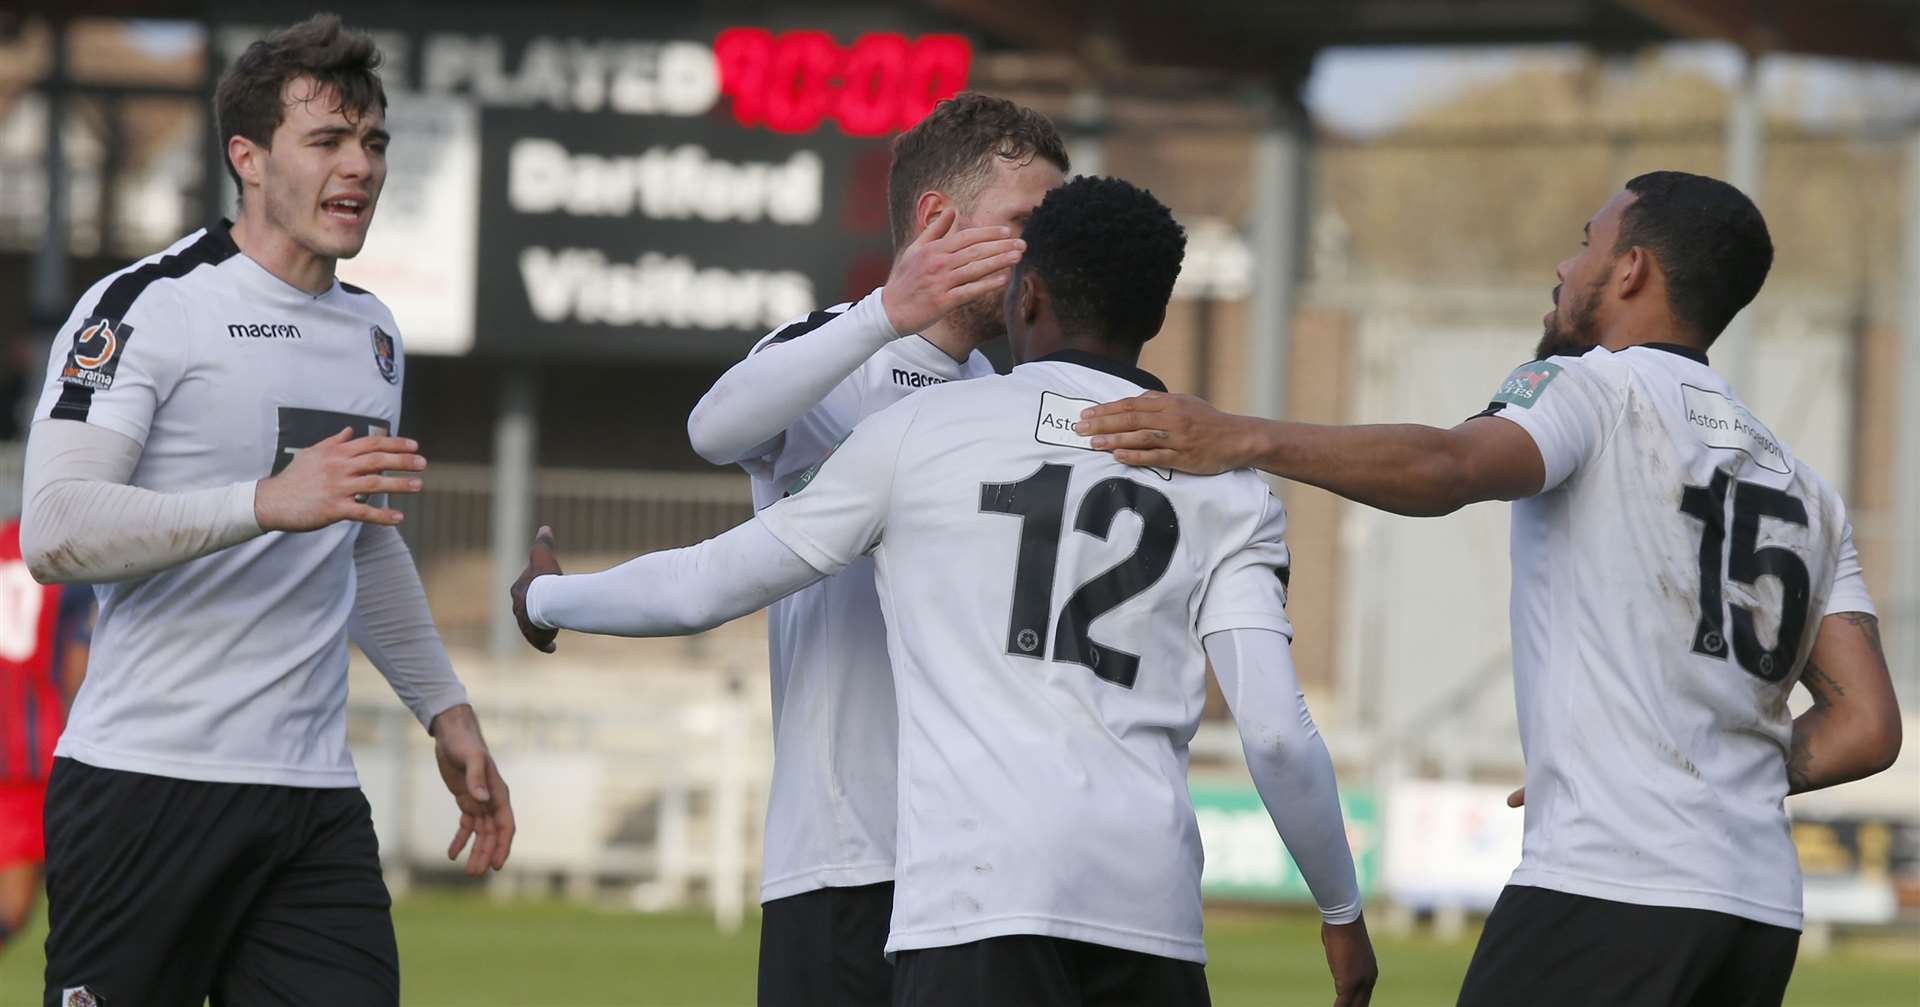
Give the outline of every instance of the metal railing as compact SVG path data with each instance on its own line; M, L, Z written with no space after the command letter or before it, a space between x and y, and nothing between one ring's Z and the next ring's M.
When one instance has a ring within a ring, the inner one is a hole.
M581 470L545 470L536 474L535 513L539 522L554 526L569 554L626 555L699 542L748 519L753 513L748 480L738 473L665 473ZM479 465L436 465L428 472L426 490L416 497L396 498L393 505L408 516L401 531L422 570L486 553L491 541L492 470Z

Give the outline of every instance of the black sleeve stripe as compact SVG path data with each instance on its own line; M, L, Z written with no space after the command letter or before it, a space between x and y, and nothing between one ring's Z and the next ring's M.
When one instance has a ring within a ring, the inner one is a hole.
M120 275L109 284L92 310L82 316L82 325L98 319L107 319L117 327L142 293L154 282L165 279L180 279L202 265L216 265L239 253L225 225L209 230L198 239L177 253L167 255ZM68 383L49 414L49 418L86 421L95 389Z
M1277 576L1281 583L1284 591L1290 591L1290 564L1278 566L1276 569Z
M1495 415L1506 408L1507 403L1501 402L1490 402L1486 409L1467 418L1469 419L1480 418Z
M841 311L824 310L812 312L804 319L791 323L776 331L774 335L762 343L760 348L770 345L791 341L819 328L840 315Z
M93 392L91 387L69 384L63 387L61 396L49 412L49 418L85 421L89 413Z
M88 318L106 318L116 322L122 320L139 296L155 281L165 279L180 279L201 265L217 265L239 252L224 227L208 232L180 252L163 257L119 276L108 287Z
M339 281L340 288L348 293L366 296L373 296L369 290L343 281Z

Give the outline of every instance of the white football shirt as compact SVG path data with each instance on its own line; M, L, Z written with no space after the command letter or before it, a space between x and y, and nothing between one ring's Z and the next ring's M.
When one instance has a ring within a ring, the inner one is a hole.
M1748 410L1697 350L1651 345L1534 362L1514 371L1489 410L1530 433L1546 464L1543 492L1513 507L1511 612L1516 695L1528 786L1522 860L1511 882L1628 903L1713 910L1787 928L1801 926L1801 876L1783 805L1791 727L1788 700L1825 614L1870 611L1842 498Z
M284 467L294 452L351 426L356 436L397 430L405 359L392 315L368 292L338 282L318 297L285 283L240 252L224 226L195 234L98 282L86 293L55 343L36 419L79 420L113 430L144 445L131 485L175 494L265 478ZM356 591L353 547L360 525L344 521L312 533L270 533L151 576L96 586L99 608L86 680L75 701L56 754L103 768L203 781L330 787L358 785L346 738L347 624Z
M861 557L842 571L769 607L769 646L775 754L763 846L762 902L823 888L874 884L894 878L895 782L897 719L885 624L875 590L872 560ZM919 335L890 340L758 456L740 462L751 477L755 508L766 509L802 481L864 418L925 387L993 374L992 366L978 351L960 363ZM862 323L843 303L788 324L763 339L755 350L773 342L800 339L824 325Z
M873 550L898 695L900 827L890 952L1017 934L1055 936L1184 960L1204 961L1200 888L1202 851L1186 780L1188 746L1206 701L1203 635L1235 628L1292 632L1284 610L1284 512L1260 479L1245 471L1203 478L1124 467L1069 430L1084 407L1163 386L1147 373L1087 354L1064 353L1019 366L1010 374L924 391L870 418L832 455L805 489L761 512L761 523L817 570L837 571Z

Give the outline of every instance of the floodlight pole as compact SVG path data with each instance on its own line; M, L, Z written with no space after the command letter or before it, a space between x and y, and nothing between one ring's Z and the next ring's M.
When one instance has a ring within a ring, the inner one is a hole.
M1744 59L1740 78L1731 94L1726 139L1726 160L1728 181L1764 209L1765 122L1760 83L1762 55L1749 51ZM1751 363L1758 351L1754 307L1750 305L1736 316L1714 344L1712 354L1715 368L1739 396L1750 400L1755 391L1747 385L1752 373Z
M30 312L35 337L52 335L67 311L67 271L70 242L70 196L64 146L64 127L69 105L68 22L62 17L51 18L51 59L43 95L46 118L43 157L46 192L46 213L42 239L33 264Z
M1109 127L1106 97L1098 85L1089 85L1076 90L1068 100L1066 121L1070 135L1066 143L1072 175L1108 175L1106 134Z
M1247 412L1273 419L1284 417L1293 317L1296 311L1306 243L1311 125L1299 96L1298 82L1269 81L1254 90L1251 98L1261 122L1253 151L1251 245L1254 263L1249 325Z
M1904 264L1899 305L1899 342L1894 471L1896 478L1892 519L1892 597L1882 618L1887 627L1889 661L1896 667L1909 667L1920 658L1920 119L1912 123L1906 145L1904 184ZM1896 680L1913 683L1916 678L1910 674L1896 676ZM1910 704L1920 700L1920 695L1902 696Z
M496 419L491 510L494 578L488 594L496 603L489 605L491 654L496 661L509 661L523 646L515 617L496 592L504 592L525 566L527 550L535 529L534 504L535 457L537 438L537 390L532 363L518 362L510 364L503 374L499 413Z

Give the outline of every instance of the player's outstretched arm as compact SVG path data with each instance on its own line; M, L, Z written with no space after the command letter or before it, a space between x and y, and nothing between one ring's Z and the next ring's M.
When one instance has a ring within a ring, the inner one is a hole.
M1150 392L1085 410L1075 432L1091 436L1094 449L1111 451L1117 460L1129 465L1173 468L1199 474L1212 474L1238 468L1257 468L1286 479L1321 487L1351 500L1391 512L1413 516L1441 516L1473 502L1519 499L1541 491L1546 469L1535 441L1522 427L1495 417L1477 417L1450 429L1411 424L1328 426L1267 420L1224 413L1197 397Z
M714 464L731 464L770 453L782 435L889 341L925 329L959 304L1003 286L1025 245L1003 226L957 229L954 212L948 211L938 217L895 261L885 285L847 310L806 333L804 338L782 340L779 332L755 352L728 370L701 399L688 418L688 436L695 451Z
M1255 787L1323 914L1323 942L1335 987L1335 1007L1361 1007L1369 1002L1379 973L1362 914L1355 870L1345 828L1332 761L1307 708L1292 665L1287 637L1271 629L1235 629L1208 634L1202 642L1234 717Z
M759 609L824 577L773 535L755 518L699 545L647 554L605 571L583 575L563 575L554 556L557 547L551 529L542 527L531 548L528 566L510 590L515 617L530 645L551 654L557 629L631 637L678 636L704 631Z
M1837 612L1823 618L1801 679L1815 704L1794 720L1787 769L1790 793L1804 793L1866 777L1889 768L1897 757L1902 743L1902 723L1875 615L1862 612Z

